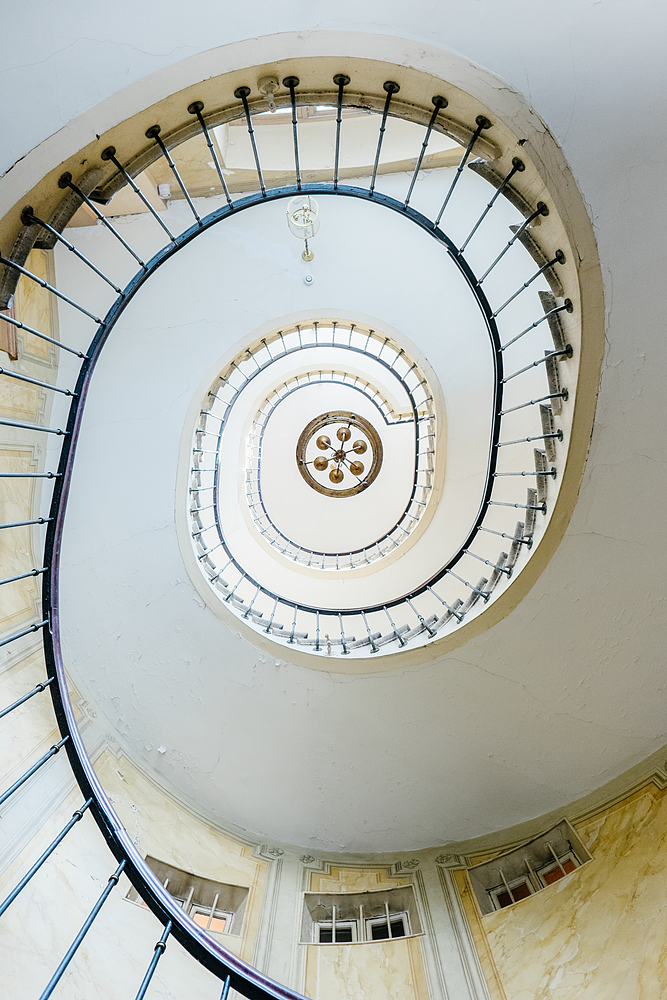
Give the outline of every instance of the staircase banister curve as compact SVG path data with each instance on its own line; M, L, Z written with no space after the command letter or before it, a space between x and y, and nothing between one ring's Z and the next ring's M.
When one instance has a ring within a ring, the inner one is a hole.
M75 351L83 360L73 392L65 429L60 432L62 443L57 473L48 473L54 484L49 518L39 520L47 524L42 569L30 572L43 574L43 640L48 680L37 691L49 685L57 722L73 773L90 807L97 824L120 867L112 880L123 870L141 897L165 928L164 941L170 932L196 960L221 980L229 980L222 993L225 997L229 985L248 999L304 1000L301 994L272 980L220 945L197 924L158 880L134 844L99 781L77 725L68 687L61 645L59 575L65 516L85 407L95 367L108 338L127 305L159 267L204 232L221 222L257 205L294 197L297 192L303 195L334 195L374 202L409 219L441 245L464 279L482 315L490 341L493 372L493 395L490 425L488 461L479 506L474 522L463 543L444 567L413 589L394 599L362 609L328 609L298 605L311 614L317 615L319 644L319 616L337 616L341 624L343 654L347 652L342 616L362 613L373 653L377 651L371 630L364 614L382 610L387 613L394 635L403 647L407 626L396 627L387 609L406 603L433 638L430 621L412 606L411 600L426 592L467 555L492 568L493 572L485 571L491 582L484 577L475 586L453 573L471 592L465 604L459 598L451 608L436 594L458 623L480 597L487 601L494 585L504 572L508 579L522 546L532 547L532 528L528 529L529 515L533 528L537 509L546 514L545 490L548 477L556 478L556 469L535 451L536 472L497 472L499 448L521 442L500 440L503 411L503 384L526 369L504 378L503 351L509 344L502 345L495 317L530 283L554 265L566 261L560 250L544 256L546 263L507 302L494 312L481 286L486 274L479 281L462 253L468 241L459 250L446 233L438 227L439 218L434 222L408 205L409 197L403 202L374 190L332 183L301 183L298 167L298 151L294 148L297 159L297 183L259 191L236 199L200 219L185 189L184 194L195 216L195 223L160 249L148 262L144 264L128 246L141 267L114 301L98 328L85 355ZM496 476L537 476L537 484L543 483L541 506L529 493L528 505L491 500ZM493 502L501 506L525 508L528 514L512 535L485 527L482 523ZM512 547L494 563L469 550L480 529L512 540ZM554 351L532 364L544 363L549 376L549 394L541 399L567 398L567 391L552 391L552 382L560 390L555 362L572 357L572 347ZM469 132L469 145L440 214L444 209L477 135L492 123L478 115L478 133ZM547 427L543 420L543 434L521 439L529 442L543 439L555 448L555 438L562 442L562 431ZM290 642L295 639L297 603L275 594L276 602L295 609ZM164 150L178 144L169 136L165 138ZM157 137L158 125L146 132L153 133L162 150L163 144ZM357 641L349 633L347 641L359 646L368 640ZM387 91L385 115L388 110L391 93ZM564 305L553 308L554 315L568 306ZM106 185L111 190L116 179L115 175ZM38 431L47 428L18 425ZM76 190L70 174L68 185ZM49 287L49 291L59 296L59 291ZM473 581L477 578L460 569ZM0 582L9 583L19 575ZM420 632L419 626L408 634Z

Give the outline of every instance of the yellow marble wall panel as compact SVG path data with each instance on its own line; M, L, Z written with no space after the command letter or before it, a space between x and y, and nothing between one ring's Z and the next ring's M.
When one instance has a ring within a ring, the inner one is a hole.
M315 1000L406 1000L429 1000L420 938L413 937L381 942L362 942L350 945L307 945L305 994ZM331 865L328 872L310 872L310 891L326 893L353 893L409 885L411 880L390 877L386 867L341 867Z
M45 391L38 388L11 378L1 378L0 383L0 414L13 419L36 423L43 408Z
M33 618L38 610L39 584L35 576L0 587L0 631L5 632L22 622ZM0 578L14 576L30 570L36 565L33 559L31 527L21 527L0 530ZM31 519L34 479L0 479L0 522L6 523ZM35 471L31 452L27 450L0 449L0 472L18 472Z
M421 1000L427 1000L428 994L419 938L404 938L391 941L346 945L307 946L305 993L314 1000Z
M359 892L387 887L393 888L410 884L410 879L390 878L386 868L350 868L331 866L328 873L312 872L310 880L310 890L318 892Z
M56 739L57 726L50 693L46 688L0 721L0 774L3 788L9 785L33 761L30 755L39 756L35 751L46 742L50 746ZM0 708L4 708L33 689L37 684L46 680L46 671L42 649L26 657L13 668L0 674Z
M486 934L482 925L482 915L473 891L466 870L455 870L452 874L478 955L483 974L492 1000L507 1000Z
M50 336L56 336L53 332L55 303L52 301L53 295L28 277L21 276L17 286L14 302L16 319ZM53 285L53 269L50 251L34 250L29 254L25 268L44 280ZM50 359L53 348L45 341L21 330L19 336L23 337L24 352L37 358Z
M249 893L240 936L220 934L214 936L218 941L247 961L251 960L258 928L268 861L252 857L252 847L238 841L195 816L166 795L124 757L117 759L111 752L104 752L95 763L96 771L113 805L142 855L149 855L189 872L220 882L249 887Z
M576 829L594 860L546 889L510 907L484 916L482 922L508 1000L664 1000L667 993L667 796L652 785Z
M32 1000L40 996L59 962L117 865L90 813L86 813L3 916L0 938L0 997L4 1000ZM149 910L125 900L130 885L124 875L105 903L55 993L61 1000L118 1000L135 997L163 928ZM222 984L171 938L149 988L149 1000L219 1000ZM78 788L71 791L52 814L48 816L20 854L0 876L0 899L14 886L82 803L82 794ZM39 778L48 793L56 773L51 771Z

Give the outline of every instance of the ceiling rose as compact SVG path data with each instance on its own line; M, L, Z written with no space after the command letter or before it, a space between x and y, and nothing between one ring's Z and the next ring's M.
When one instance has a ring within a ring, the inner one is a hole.
M366 489L374 482L382 466L383 450L380 436L370 422L362 416L348 411L335 411L322 414L315 418L304 428L297 442L296 459L299 472L311 488L329 497L345 498L353 496ZM352 428L358 432L353 439Z

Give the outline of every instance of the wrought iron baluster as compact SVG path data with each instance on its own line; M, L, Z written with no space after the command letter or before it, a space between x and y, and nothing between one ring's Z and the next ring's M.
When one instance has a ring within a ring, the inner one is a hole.
M112 146L108 146L100 155L102 160L108 160L112 162L123 176L165 232L173 244L176 241L174 236L136 183L132 176L125 169L116 157L116 148Z
M36 385L46 389L50 389L70 397L77 394L71 390L59 387L47 382L42 381L17 373L17 372L0 367L0 374L9 377Z
M536 209L524 222L492 263L484 274L478 279L476 283L479 288L488 275L495 267L511 247L529 227L538 216L547 217L550 211L544 202L538 202Z
M33 697L38 693L40 693L53 682L54 678L50 677L45 681L38 684L30 691L15 701L10 705L4 709L0 710L0 720ZM22 579L23 577L9 578L12 579ZM0 581L1 584L9 581ZM39 571L33 571L34 574ZM26 576L33 574L25 574ZM1 916L2 910L0 911Z
M84 353L76 349L70 347L51 337L37 330L8 315L2 314L2 320L10 323L18 328L23 330L60 348L82 359L88 358Z
M26 874L0 905L0 918L11 904L65 837L72 828L82 817L84 813L92 803L93 799L89 798L80 809L76 810L70 820L46 849Z
M159 961L166 949L167 941L173 925L170 919L165 926L162 936L156 944L154 949L154 953L148 968L135 999L136 1000L143 1000L147 991Z
M459 253L463 253L468 244L491 209L500 195L517 172L523 172L526 166L520 158L514 157L512 160L512 167L497 189L468 236L460 248Z
M47 472L45 473L0 473L0 478L40 478L53 479L59 477L60 473Z
M113 225L109 221L90 198L73 182L71 173L65 172L59 179L58 184L61 189L68 187L76 193L88 206L94 213L100 221L114 236L134 258L145 272L148 269L146 265Z
M8 522L0 525L0 529L12 528L37 524L45 524L52 520L52 518L43 518L39 518L16 522Z
M505 344L500 347L500 350L503 351L533 329L552 316L563 311L570 313L573 311L573 304L568 297L562 305L550 310L542 317L539 320L535 321L528 327Z
M571 345L567 345L565 349L557 351L546 352L544 357L536 360L530 364L506 377L501 380L502 385L521 374L526 372L539 365L548 362L551 358L564 357L571 358L573 355L573 349ZM550 395L557 396L561 394L558 393Z
M189 113L197 116L199 122L208 147L211 154L229 207L233 207L233 203L225 180L222 167L219 161L218 155L203 117L202 112L204 108L204 103L200 101L196 101L189 105L187 109Z
M448 574L452 576L471 590L480 597L482 597L485 601L488 601L490 595L484 591L472 585L464 579L456 574L452 569L447 570Z
M534 273L528 281L524 282L519 289L515 292L493 313L491 318L495 318L520 294L527 288L541 275L556 264L564 264L566 260L564 253L560 249L556 251L554 258L547 262Z
M405 642L402 637L397 628L386 606L385 605L384 610L388 618L393 632L401 647L405 646Z
M0 797L0 805L7 801L16 790L20 787L50 759L59 752L61 748L71 737L66 736L54 745L30 768L5 791Z
M18 421L13 421L5 419L0 419L0 425L8 426L46 433L54 434L58 436L64 436L69 434L69 432L60 428L55 428L45 427L40 425L27 423Z
M38 1000L48 1000L77 951L83 939L90 928L112 890L118 882L126 864L124 859L108 881L107 885L88 916L42 994Z
M34 632L48 624L48 619L46 619L41 622L36 623L4 639L0 642L0 646L3 646L17 639Z
M342 614L338 613L339 622L341 638L341 643L343 651L343 655L349 654L349 650L347 648L344 631L343 624Z
M362 616L367 633L368 639L372 648L372 652L376 652L378 648L374 640L374 638L368 623L365 611L361 611Z
M21 216L21 221L25 226L34 225L38 225L47 230L57 240L65 246L69 251L73 253L109 285L117 294L122 295L122 290L68 240L59 232L47 222L35 216L33 210L32 206L28 206L23 209Z
M463 620L463 616L459 615L456 610L441 598L433 589L429 584L427 589L460 623Z
M146 137L154 140L161 150L195 218L199 226L202 226L202 221L187 190L178 170L175 165L166 145L160 136L161 127L157 124L150 127L145 133Z
M407 208L415 185L428 144L432 130L440 110L447 107L448 103L447 99L439 94L431 98L434 105L434 109L427 127L426 134L422 144L413 175L404 204L404 208Z
M289 89L292 113L292 124L295 166L297 188L300 192L302 186L299 157L298 141L297 118L295 89L299 84L299 78L293 75L286 77L283 81L283 86Z
M423 617L416 609L409 598L405 597L406 603L407 603L420 622L423 628L427 630L432 637L436 634Z
M540 504L523 504L495 501L489 501L489 505L497 505L515 508L540 511L544 514L546 514L546 503Z
M536 476L546 476L555 479L557 475L557 469L553 467L549 470L526 471L516 472L494 472L494 477L520 476L522 477L535 475ZM514 504L513 506L523 506Z
M563 431L559 428L556 432L538 435L505 442L498 442L497 447L502 447L522 443L528 443L534 441L555 438L562 442L563 438Z
M477 127L470 140L461 160L439 213L434 224L434 228L438 227L441 218L447 206L473 148L482 131L492 127L492 123L489 119L482 115L476 116L476 123Z
M340 154L340 142L342 118L342 108L344 87L350 83L350 77L345 74L336 74L333 78L333 82L338 88L337 112L336 123L336 133L334 163L334 178L333 176L334 190L336 191L338 187L339 164Z
M242 101L247 123L249 135L262 195L266 197L266 189L260 164L259 158L251 115L247 99L251 92L250 88L246 86L238 87L234 92L234 96Z
M25 268L10 259L0 256L0 264L10 267L18 271L22 275L27 277L62 300L75 308L94 321L98 325L102 324L101 319L42 279ZM4 319L8 318L3 316Z
M387 81L382 85L387 95L385 101L379 133L378 141L369 191L369 195L373 196L379 162L390 104L393 95L399 92L400 88L399 84L393 81Z
M553 393L537 398L499 412L501 416L532 405L556 398L559 398L567 401L569 397L569 391L564 388L561 392Z
M489 533L514 541L524 544L526 544L529 549L532 548L533 541L532 537L527 538L509 534L504 532L500 532L483 526L480 526L479 530ZM507 504L507 506L526 506L524 505L513 505Z
M505 574L509 577L511 576L512 570L508 569L501 565L497 564L474 553L469 549L463 549L463 552L477 559L487 565Z

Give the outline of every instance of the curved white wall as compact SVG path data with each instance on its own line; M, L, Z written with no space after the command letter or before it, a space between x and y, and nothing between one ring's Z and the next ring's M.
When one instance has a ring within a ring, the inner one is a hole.
M335 31L394 33L416 40L415 44L378 37L372 47L434 70L453 65L473 90L489 80L465 60L487 67L526 95L561 143L595 224L609 299L608 351L592 448L579 504L562 545L534 589L508 619L441 662L386 679L381 704L400 718L390 750L391 776L380 788L350 743L354 734L365 727L370 741L386 747L386 723L371 711L377 703L376 677L320 679L287 664L263 664L241 640L233 639L231 675L214 694L229 711L224 730L228 746L243 747L246 733L234 728L237 698L249 686L273 714L266 731L266 747L289 746L297 762L309 746L318 748L310 764L284 775L268 772L257 792L272 815L299 802L305 813L284 824L285 839L306 840L300 831L318 828L317 841L353 846L405 843L407 821L410 844L433 843L506 825L588 792L665 743L665 694L658 677L662 664L665 541L661 513L665 455L661 421L664 361L661 228L654 223L663 200L664 135L655 127L665 82L659 7L653 3L634 4L631 18L624 4L571 3L554 12L522 1L509 4L390 5L339 5ZM265 4L233 12L204 5L185 21L177 9L120 5L113 23L82 6L36 19L20 7L7 13L10 62L5 65L5 106L14 109L16 130L7 155L7 167L44 138L62 129L47 145L49 150L75 148L92 135L91 122L67 122L123 86L222 39L294 29L310 52L327 45L354 52L369 40L316 34L331 25L332 9L316 2L306 9L277 11ZM171 710L144 740L145 756L176 779L190 760L206 782L219 764L210 747L193 744L158 759L155 750L179 719L179 702L158 663L150 680L135 675L136 712L116 721L133 734L148 713L156 683L169 692ZM360 779L341 816L324 795L306 801L304 779L317 788L324 773L336 788L342 775L357 774ZM9 205L40 176L40 154L5 176L0 192ZM295 726L294 702L303 708L317 702L329 716L331 737L323 738L321 726ZM141 90L155 99L187 80L186 68L163 70ZM99 114L99 129L137 108L137 87ZM194 665L192 697L219 720ZM343 718L330 694L347 686L354 689L353 704ZM242 762L233 791L238 802L246 785ZM353 814L374 817L351 835ZM151 636L150 609L140 609L147 636ZM255 813L239 819L259 828L262 819ZM229 802L212 803L229 816ZM418 735L405 707L419 719ZM455 59L441 53L446 48L463 54ZM262 41L252 44L259 55L267 51ZM218 52L205 65L221 64Z

